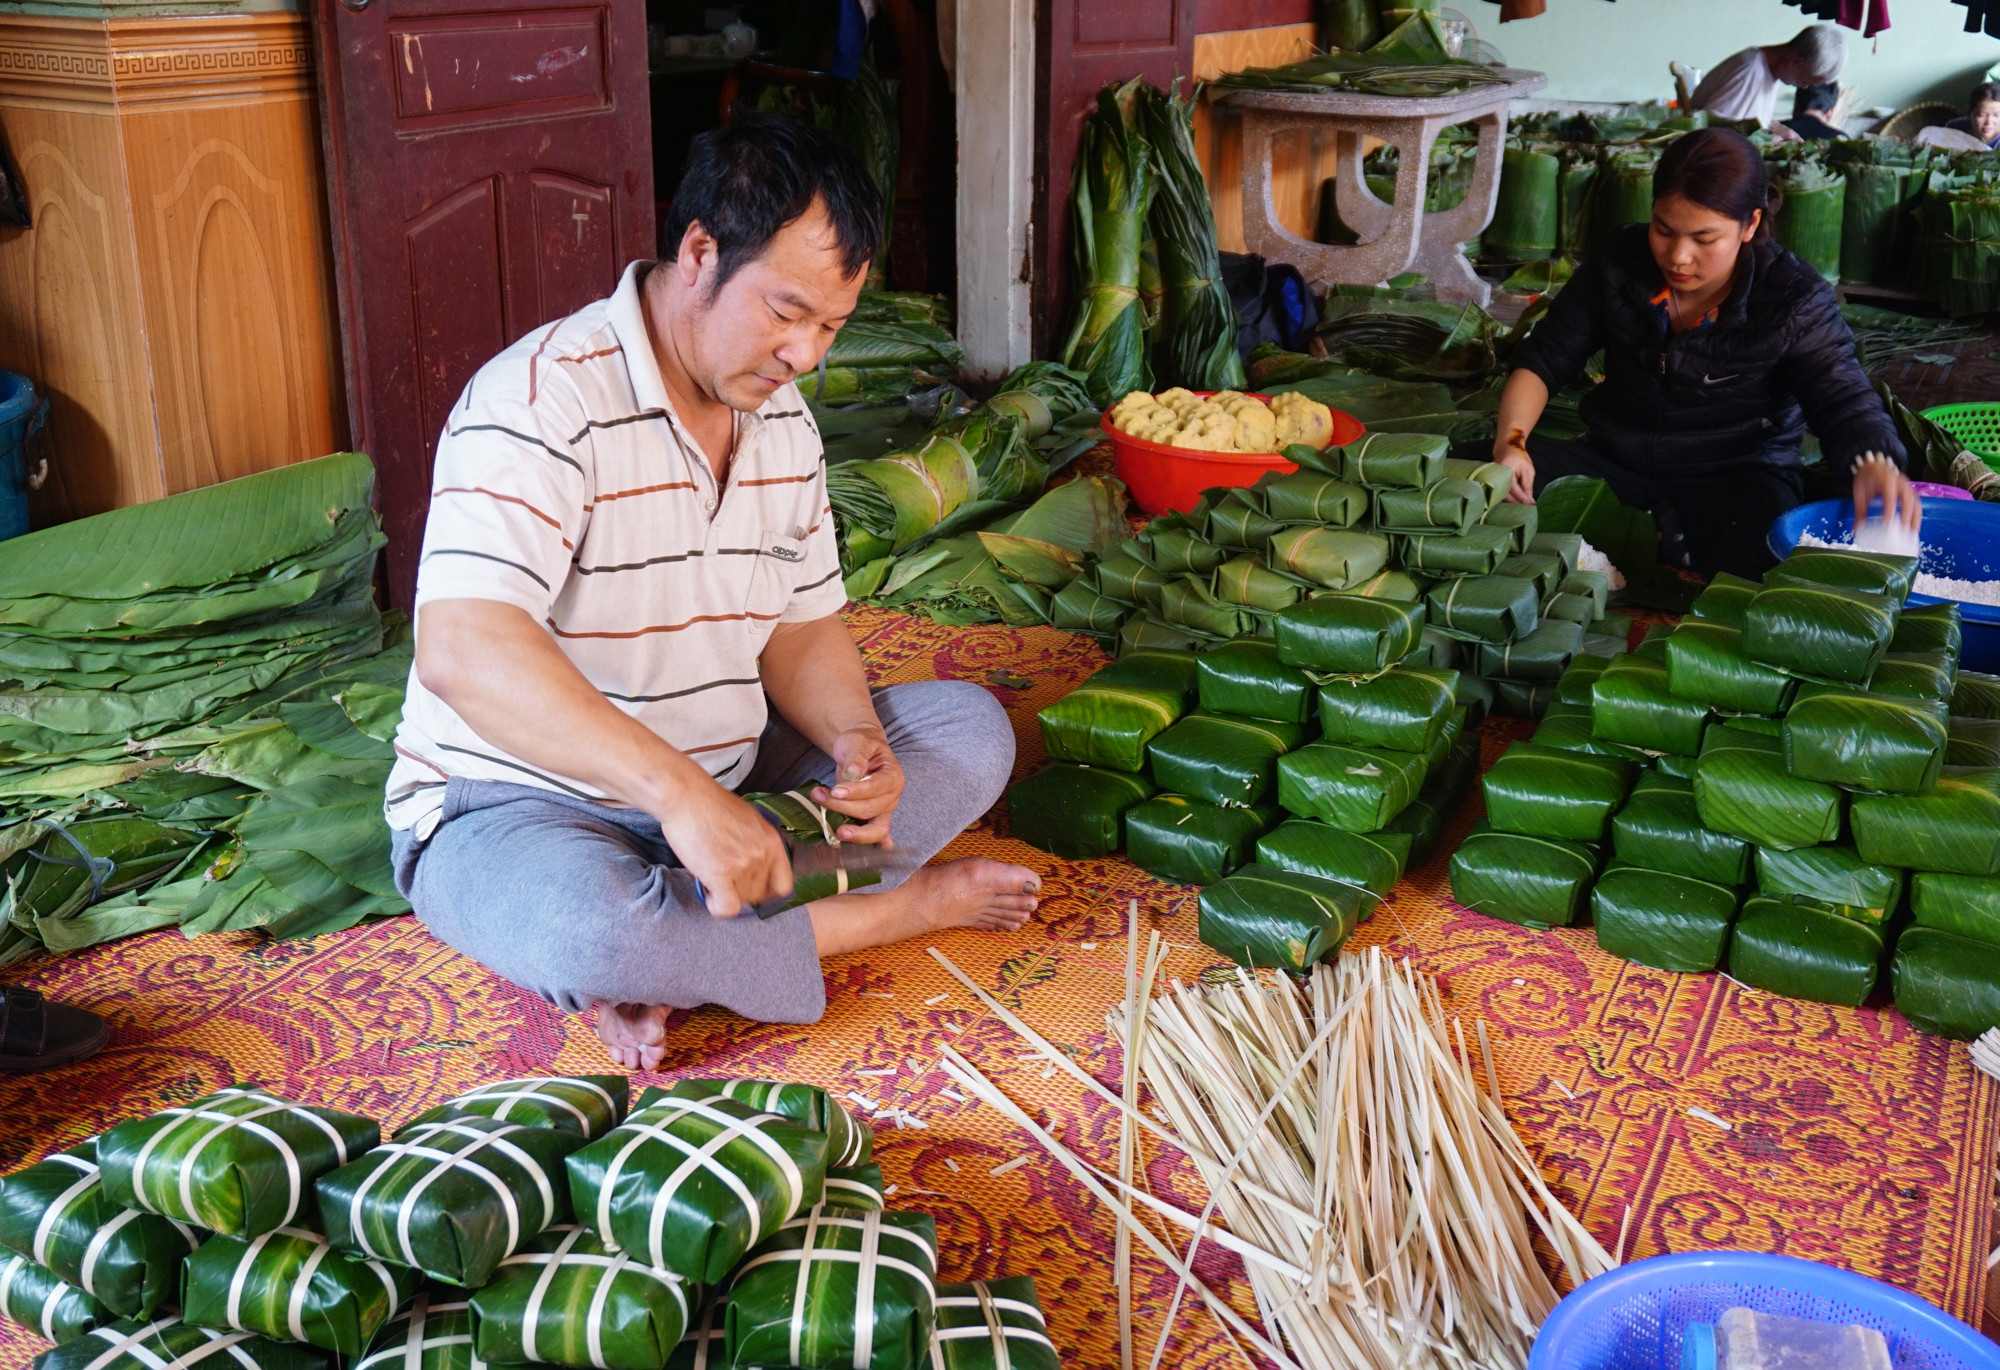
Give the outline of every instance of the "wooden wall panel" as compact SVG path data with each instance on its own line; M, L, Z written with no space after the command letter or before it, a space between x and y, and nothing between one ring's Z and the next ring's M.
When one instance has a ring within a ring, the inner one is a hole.
M1195 143L1214 206L1220 247L1225 251L1246 252L1242 223L1241 141L1239 122L1205 93L1194 114ZM1335 138L1329 134L1280 138L1273 146L1273 189L1281 224L1302 237L1314 236L1322 181L1335 173ZM1195 79L1206 81L1227 72L1251 66L1280 65L1301 59L1314 51L1315 26L1309 22L1197 35L1193 43Z

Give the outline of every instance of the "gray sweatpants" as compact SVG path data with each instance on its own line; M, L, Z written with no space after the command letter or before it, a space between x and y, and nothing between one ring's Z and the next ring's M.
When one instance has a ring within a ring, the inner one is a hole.
M823 1015L826 997L809 916L800 908L769 918L714 918L697 897L694 878L675 858L656 819L641 810L609 807L537 787L454 779L447 785L442 820L427 842L397 831L393 853L396 882L429 930L448 944L570 1013L600 1001L691 1007L713 1003L760 1022L809 1023ZM1014 737L1005 711L986 689L965 681L932 681L878 688L873 701L905 776L905 788L891 822L895 858L876 890L896 886L990 808L1006 784L1014 758ZM744 792L780 791L833 782L834 764L773 711Z

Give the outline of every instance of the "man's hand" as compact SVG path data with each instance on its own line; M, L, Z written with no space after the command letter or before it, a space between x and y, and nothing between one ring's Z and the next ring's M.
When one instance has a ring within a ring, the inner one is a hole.
M702 885L708 911L716 918L733 917L751 907L791 894L793 886L790 859L778 830L751 805L710 781L690 784L657 812L668 847Z
M859 726L842 731L835 739L829 753L837 768L833 787L817 786L810 797L817 803L863 821L836 829L840 841L876 845L891 850L890 818L899 801L904 783L904 774L879 726Z
M1496 450L1494 460L1511 471L1514 479L1506 498L1506 502L1531 504L1535 502L1533 493L1536 471L1532 458L1523 446L1511 445Z

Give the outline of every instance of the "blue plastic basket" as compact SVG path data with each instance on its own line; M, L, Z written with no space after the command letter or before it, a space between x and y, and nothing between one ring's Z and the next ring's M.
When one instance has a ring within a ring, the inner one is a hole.
M1715 1322L1726 1309L1740 1306L1771 1314L1874 1327L1885 1335L1895 1370L2000 1370L2000 1346L1916 1296L1863 1276L1794 1257L1735 1251L1715 1251L1657 1256L1628 1264L1589 1281L1564 1298L1544 1324L1529 1355L1528 1370L1679 1370L1687 1324Z
M1923 514L1921 570L1931 574L1965 580L2000 579L2000 504L1926 497L1921 500ZM1806 533L1833 542L1852 537L1852 504L1846 500L1830 500L1800 505L1780 516L1771 527L1767 545L1780 559L1789 553ZM1977 671L2000 674L2000 607L1961 603L1963 638L1960 666ZM1936 598L1915 593L1909 597L1912 604L1937 603Z

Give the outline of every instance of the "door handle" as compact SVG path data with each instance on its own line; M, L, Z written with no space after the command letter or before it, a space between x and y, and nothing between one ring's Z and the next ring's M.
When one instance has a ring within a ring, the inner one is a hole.
M369 7L371 0L339 0L343 7L351 12L359 13Z

